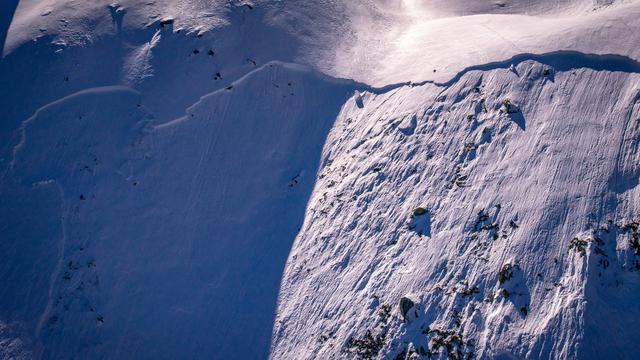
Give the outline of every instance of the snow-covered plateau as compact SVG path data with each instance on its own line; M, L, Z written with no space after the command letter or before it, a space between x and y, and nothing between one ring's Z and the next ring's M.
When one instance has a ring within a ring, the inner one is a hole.
M640 287L640 0L22 0L0 2L0 349L0 359L629 359L639 359Z

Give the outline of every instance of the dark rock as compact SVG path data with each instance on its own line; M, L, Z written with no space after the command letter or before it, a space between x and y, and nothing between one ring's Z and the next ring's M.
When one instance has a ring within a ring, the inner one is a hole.
M402 314L403 319L407 320L408 314L411 309L415 306L415 304L412 300L407 297L402 297L399 304L400 310L401 316Z

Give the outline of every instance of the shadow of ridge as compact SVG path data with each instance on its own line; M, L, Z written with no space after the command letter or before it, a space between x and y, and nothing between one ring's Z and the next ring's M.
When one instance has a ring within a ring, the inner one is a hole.
M46 326L39 337L46 358L67 358L79 354L100 354L109 358L144 347L148 358L225 358L268 359L283 272L294 241L304 220L327 137L344 104L353 94L353 85L295 65L272 63L234 83L233 89L218 91L192 106L182 120L145 130L144 143L137 145L156 155L155 161L145 161L133 166L145 189L124 191L109 176L94 178L102 196L91 198L101 223L110 228L109 235L95 240L98 245L84 252L96 257L106 275L100 277L100 294L104 300L104 327L110 335L96 335L94 322L71 318L69 328ZM78 189L77 177L68 177L62 163L73 164L82 159L85 140L101 144L127 132L111 128L116 123L105 119L120 119L122 124L129 124L128 115L140 102L136 95L123 88L99 88L85 90L47 105L35 114L24 145L19 148L20 178L30 178L61 178L67 189ZM55 161L55 173L45 166L52 161L41 156L40 149L49 147L72 132L60 130L62 124L84 136L73 136L77 151L64 152L69 156ZM97 155L105 168L129 158L129 152L118 154L106 150ZM90 235L80 228L74 228L74 237L65 239L66 250L79 248ZM170 210L159 217L161 225L149 220L140 204L162 207ZM75 114L97 107L103 110L84 117L89 127L77 130ZM120 203L117 214L111 213L107 193L121 192ZM286 181L298 174L301 180L289 187ZM104 96L104 89L115 90L121 96ZM123 263L129 264L126 276L119 276ZM135 239L139 251L131 251L131 243L127 239ZM62 311L58 306L45 315L56 315ZM17 210L28 214L31 202ZM0 204L0 213L14 210ZM64 201L80 202L76 194ZM71 257L64 252L64 266ZM49 251L40 251L41 258L49 255ZM17 289L7 296L16 299ZM179 217L171 213L186 209ZM169 176L164 176L166 169L172 169ZM199 167L198 162L212 165ZM218 114L213 121L209 114Z
M285 268L295 240L304 221L322 160L322 153L330 131L344 103L353 95L353 83L339 81L307 68L285 63L271 62L233 82L232 89L221 89L202 97L181 120L165 123L157 127L171 143L171 134L178 128L192 129L189 124L199 120L206 125L208 113L220 113L220 121L208 132L226 134L215 141L217 151L209 152L209 140L196 147L197 152L206 155L204 162L217 165L202 168L198 177L208 180L197 185L198 199L191 204L194 214L207 213L213 204L217 204L217 211L228 218L248 220L216 220L200 224L193 238L196 251L190 255L189 263L199 270L196 276L184 267L178 271L188 278L215 279L215 287L186 285L182 286L178 278L173 279L171 290L188 298L199 297L207 299L207 309L198 309L198 319L193 319L188 330L177 334L181 345L189 342L206 344L185 349L191 357L235 358L242 348L242 359L264 359L269 357ZM277 106L276 98L283 102L299 98L304 99L297 107ZM233 159L219 158L220 151L228 151L239 149ZM288 182L272 183L280 174L286 174ZM288 154L285 162L278 156L262 156L269 153ZM177 316L170 318L170 324L179 325L181 318ZM168 149L185 148L192 139ZM261 201L260 195L273 188L273 193ZM225 174L226 179L215 180L218 173ZM242 179L258 179L265 175L260 181L243 182ZM247 347L246 334L251 334L251 344ZM209 234L215 234L215 241L207 241ZM281 114L286 114L289 122L284 121ZM261 95L265 88L269 96ZM282 190L276 190L274 185L280 185ZM221 195L218 188L226 189Z
M246 345L245 334L250 333L252 337L251 346L243 350L242 359L265 359L270 355L285 268L296 239L307 214L307 210L323 160L322 156L327 138L346 101L354 94L353 83L334 79L311 69L293 64L270 62L235 82L230 90L222 89L205 96L188 111L194 118L187 116L180 122L170 122L160 128L170 135L175 127L187 126L203 112L208 113L224 108L226 115L214 132L225 134L226 139L215 140L220 149L243 149L248 151L239 151L235 160L216 161L216 167L202 170L202 178L213 179L217 173L227 174L229 180L216 183L226 189L224 205L217 205L221 212L237 219L246 213L237 209L247 208L251 215L246 222L230 221L217 221L204 225L200 231L203 239L209 234L217 234L214 243L205 240L198 246L202 251L191 256L190 263L202 264L198 277L205 273L216 279L216 290L205 290L211 310L201 310L199 316L207 321L199 323L196 339L206 343L207 337L216 339L219 343L212 342L202 354L219 358L235 358L237 349ZM194 206L194 213L205 213L212 203L222 204L213 181L209 180L197 191L201 199ZM279 108L275 99L296 99L305 98L298 108L283 105ZM278 192L269 179L282 173L288 176ZM261 180L244 185L240 179L256 179L266 172L252 169L268 169L274 173ZM273 194L263 201L252 201L248 198L254 194L257 199L267 189L274 189ZM286 162L274 157L260 155L271 152L288 155ZM243 134L258 135L253 141L237 141L252 138ZM271 97L261 95L265 85ZM281 119L283 113L288 114L289 123ZM187 287L183 292L189 295L195 291ZM224 261L233 257L239 254L236 261ZM252 203L248 209L243 203ZM238 169L237 162L244 165ZM246 111L247 106L254 111Z

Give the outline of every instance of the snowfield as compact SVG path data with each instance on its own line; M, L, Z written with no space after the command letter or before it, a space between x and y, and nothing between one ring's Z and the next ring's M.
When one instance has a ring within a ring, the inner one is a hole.
M432 0L297 1L165 0L147 1L11 0L0 5L0 106L0 359L578 359L634 359L640 351L635 329L640 315L640 40L640 1L630 0L492 1Z

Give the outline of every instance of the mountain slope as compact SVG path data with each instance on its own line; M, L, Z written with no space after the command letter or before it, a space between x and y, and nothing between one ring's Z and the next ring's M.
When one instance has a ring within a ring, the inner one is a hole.
M445 342L456 351L485 358L599 358L605 355L626 358L637 351L629 322L639 315L631 295L639 290L638 254L631 245L633 220L638 221L638 143L640 95L638 65L632 73L584 68L561 71L535 61L524 60L512 67L471 71L447 86L428 85L401 88L384 94L363 94L362 109L352 103L344 107L324 149L319 181L309 202L305 223L292 251L283 282L272 358L332 358L374 354L391 359L402 351L446 355ZM415 303L407 320L402 320L399 303L403 296ZM615 347L597 340L614 331L619 334ZM426 215L411 214L419 206L427 211ZM571 245L583 241L584 251ZM553 59L562 62L562 53Z
M99 88L78 93L40 109L24 126L22 142L17 146L0 195L7 208L23 208L45 194L53 205L42 204L43 216L52 219L41 226L31 220L30 236L24 237L20 212L3 215L3 253L14 259L3 267L3 279L14 286L1 290L2 321L21 325L28 342L36 344L40 356L47 358L175 358L187 353L199 358L217 355L263 358L267 356L278 288L286 257L302 220L323 142L342 104L353 91L353 83L335 81L295 66L270 63L228 88L204 97L183 117L167 123L154 124L137 93L125 88ZM28 291L31 307L15 298L20 291ZM252 346L242 349L248 332L253 335ZM34 278L52 276L48 288L45 279L33 283ZM21 262L15 254L30 254Z
M430 0L304 1L163 0L146 2L24 0L0 6L14 17L0 22L8 30L0 61L0 249L0 358L97 358L354 359L477 358L632 359L639 350L633 329L639 314L640 224L640 52L640 2L631 0L495 1Z

